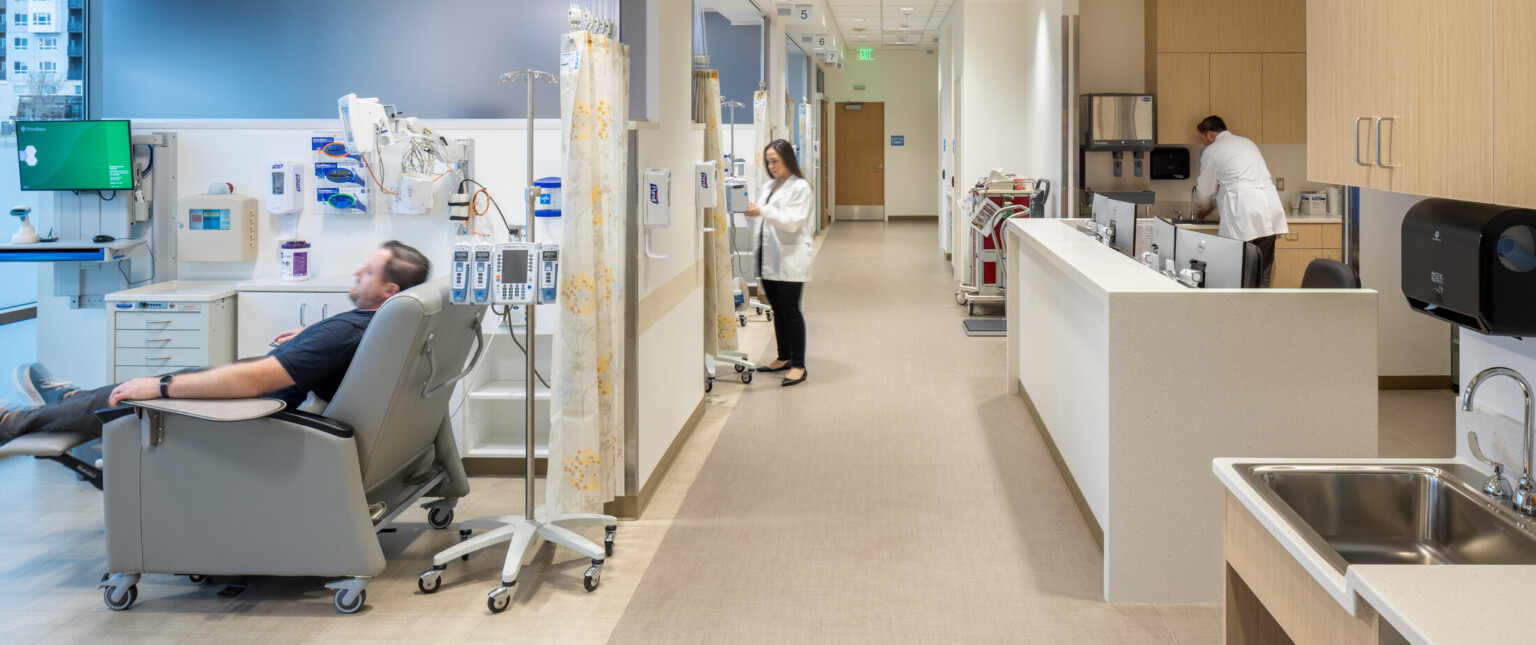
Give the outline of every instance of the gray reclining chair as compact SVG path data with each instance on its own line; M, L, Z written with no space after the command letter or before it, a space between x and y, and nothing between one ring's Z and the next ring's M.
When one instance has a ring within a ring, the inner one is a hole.
M448 305L447 281L440 278L388 299L374 317L335 397L319 415L283 409L283 402L271 399L142 401L99 413L104 421L105 516L109 574L101 581L107 606L122 611L135 602L140 574L336 576L334 604L341 613L355 613L365 604L364 586L386 566L377 533L422 497L444 498L426 505L433 528L450 526L454 504L469 491L448 418L454 383L466 375L484 348L479 329L485 307Z

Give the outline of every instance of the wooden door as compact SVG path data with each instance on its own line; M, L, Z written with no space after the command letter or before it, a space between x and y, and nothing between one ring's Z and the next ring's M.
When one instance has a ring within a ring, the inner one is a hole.
M1306 54L1294 53L1263 54L1263 141L1267 143L1306 143L1307 95Z
M1224 53L1209 55L1209 113L1222 117L1229 131L1252 140L1256 143L1265 143L1263 110L1265 93L1262 54L1244 53L1235 54ZM1193 124L1188 129L1195 134Z
M1531 82L1536 76L1536 4L1526 0L1494 0L1494 72L1492 118L1494 130L1494 203L1536 208L1536 170L1531 162L1530 151L1536 148L1536 83Z
M1390 0L1391 11L1382 12L1388 35L1387 57L1375 66L1376 83L1391 83L1391 102L1374 113L1386 117L1397 117L1379 122L1380 163L1399 167L1392 169L1392 191L1484 202L1492 201L1493 171L1493 106L1493 59L1489 41L1493 7L1489 0ZM1529 76L1520 83L1530 84Z
M1197 124L1210 114L1210 55L1202 53L1173 53L1169 54L1157 54L1156 99L1157 139L1159 143L1180 144L1200 144L1196 129Z
M850 109L850 103L838 103L836 145L838 159L836 169L838 219L884 219L884 104L880 102L852 103L858 109Z
M1308 0L1306 8L1307 36L1306 72L1307 92L1307 137L1308 179L1315 182L1371 187L1374 173L1371 153L1374 140L1371 116L1375 114L1375 82L1386 86L1392 79L1373 78L1369 68L1373 65L1379 14L1375 9L1378 0Z
M820 118L817 133L819 140L820 155L822 160L819 167L819 176L821 223L822 230L829 228L831 221L831 212L828 207L829 195L831 191L831 185L829 181L829 148L827 144L827 131L829 127L827 101L820 101Z

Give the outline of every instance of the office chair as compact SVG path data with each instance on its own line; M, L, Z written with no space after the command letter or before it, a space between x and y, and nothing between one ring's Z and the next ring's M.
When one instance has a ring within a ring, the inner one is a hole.
M284 402L271 399L129 401L125 406L97 412L103 423L105 487L104 498L108 572L101 582L107 606L115 610L129 609L137 597L136 581L145 573L341 577L324 585L335 590L334 605L341 613L355 613L364 606L366 583L385 568L385 559L377 534L423 497L439 499L426 504L429 525L440 530L452 524L454 504L470 490L448 420L454 383L466 376L485 345L479 329L485 307L450 305L445 277L416 287L387 300L374 316L338 391L320 415L284 409Z
M1301 288L1323 289L1357 289L1362 286L1357 272L1350 266L1341 262L1323 258L1318 258L1309 263L1305 271L1301 284Z
M1262 258L1259 248L1251 242L1245 242L1243 249L1242 288L1259 288L1262 277Z

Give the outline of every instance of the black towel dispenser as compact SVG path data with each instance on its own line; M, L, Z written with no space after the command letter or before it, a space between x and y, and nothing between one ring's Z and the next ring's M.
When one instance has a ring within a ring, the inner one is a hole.
M1401 227L1401 287L1411 306L1417 311L1489 335L1512 336L1536 336L1536 210L1435 198L1421 201L1409 210Z

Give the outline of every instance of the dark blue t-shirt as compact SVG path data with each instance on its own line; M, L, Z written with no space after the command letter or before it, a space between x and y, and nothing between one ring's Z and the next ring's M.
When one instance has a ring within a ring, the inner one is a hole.
M365 331L375 312L352 310L323 320L310 326L267 354L277 360L296 384L263 396L285 400L289 409L296 409L303 404L310 392L327 401L334 397L359 346Z

